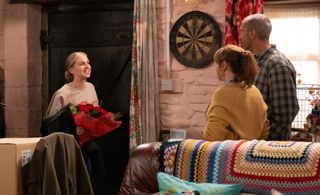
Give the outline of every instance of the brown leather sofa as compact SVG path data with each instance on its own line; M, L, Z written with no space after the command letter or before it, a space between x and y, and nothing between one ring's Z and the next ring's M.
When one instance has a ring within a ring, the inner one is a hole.
M158 192L158 185L157 181L156 174L159 170L160 163L159 162L159 154L161 142L153 142L149 143L140 145L131 153L124 176L122 183L120 188L119 195L149 195Z

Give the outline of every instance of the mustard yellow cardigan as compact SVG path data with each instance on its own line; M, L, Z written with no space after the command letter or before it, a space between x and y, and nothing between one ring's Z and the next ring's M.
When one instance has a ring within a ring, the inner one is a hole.
M206 115L206 125L203 135L204 140L217 141L232 139L230 140L246 139L244 140L262 139L266 140L269 132L269 122L267 118L267 107L259 90L254 86L248 89L242 88L238 83L229 83L216 89L213 94L211 103L208 108Z

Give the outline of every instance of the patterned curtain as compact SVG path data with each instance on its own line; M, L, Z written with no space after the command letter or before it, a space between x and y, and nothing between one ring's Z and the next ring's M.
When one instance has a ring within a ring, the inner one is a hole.
M226 10L225 8L226 14L225 36L225 45L230 44L234 44L240 46L241 46L240 41L240 26L242 21L246 16L257 13L263 13L263 0L226 0Z
M130 125L129 129L130 135L130 147L131 149L140 144L158 140L157 139L159 130L159 100L158 79L157 32L156 9L156 0L135 0L134 5L133 37L132 62L131 98L130 103Z

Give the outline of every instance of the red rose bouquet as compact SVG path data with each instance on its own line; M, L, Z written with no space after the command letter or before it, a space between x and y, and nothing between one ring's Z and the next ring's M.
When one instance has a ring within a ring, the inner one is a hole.
M91 104L83 103L83 102L75 106L73 104L70 108L73 114L73 116L76 126L81 127L84 129L84 133L80 135L79 136L79 143L81 147L83 144L93 140L106 134L114 130L120 126L121 125L121 121L117 121L114 114L111 112L109 112L99 106L95 106Z

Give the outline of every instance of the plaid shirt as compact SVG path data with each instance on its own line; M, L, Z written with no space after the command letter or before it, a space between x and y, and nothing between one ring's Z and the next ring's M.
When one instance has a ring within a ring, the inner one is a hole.
M291 62L287 58L284 54L277 50L275 45L273 45L265 51L259 56L257 57L258 65L260 69L255 81L255 84L262 94L265 101L268 106L268 118L270 122L270 128L269 140L287 140L290 138L291 128L291 124L299 110L299 106L296 91L296 73L294 68Z

